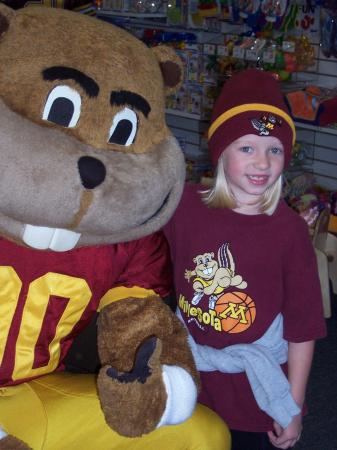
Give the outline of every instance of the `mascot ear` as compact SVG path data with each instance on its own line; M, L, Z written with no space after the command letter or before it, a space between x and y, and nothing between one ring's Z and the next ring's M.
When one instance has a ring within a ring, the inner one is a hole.
M0 3L0 37L2 37L4 33L8 30L11 19L15 16L15 11L2 3Z
M153 47L152 50L159 62L163 77L165 88L165 95L167 96L177 92L181 85L183 81L183 76L184 72L183 65L182 61L176 53L173 48L163 45L158 45L160 46Z

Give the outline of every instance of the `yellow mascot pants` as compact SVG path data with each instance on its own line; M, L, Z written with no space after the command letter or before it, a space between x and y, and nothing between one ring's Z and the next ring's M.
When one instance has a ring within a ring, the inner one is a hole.
M198 405L195 412L191 418L183 424L163 427L140 438L126 438L115 433L106 425L97 394L94 375L62 373L55 373L20 385L0 389L0 425L6 432L19 438L28 444L34 450L168 450L230 450L230 435L227 427L217 415L202 405Z

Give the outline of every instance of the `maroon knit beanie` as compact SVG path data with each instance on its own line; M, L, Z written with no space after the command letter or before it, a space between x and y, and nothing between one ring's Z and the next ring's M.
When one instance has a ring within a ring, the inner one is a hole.
M296 135L295 127L283 98L278 82L270 73L255 69L248 69L234 75L224 85L220 94L215 103L211 119L211 124L208 132L209 148L212 161L215 167L222 152L234 141L247 134L255 134L259 136L271 136L276 137L283 143L285 154L285 166L289 163Z

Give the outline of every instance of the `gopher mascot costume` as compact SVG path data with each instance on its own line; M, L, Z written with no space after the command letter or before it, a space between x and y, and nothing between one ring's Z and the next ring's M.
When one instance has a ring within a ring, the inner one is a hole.
M40 7L28 7L15 11L0 3L0 162L1 168L0 187L0 449L69 450L141 449L152 450L178 449L228 450L227 427L207 408L195 405L199 380L183 327L162 299L170 290L169 261L166 244L159 230L170 218L180 198L184 179L183 155L165 123L165 97L179 86L182 72L180 63L172 50L162 47L150 49L127 32L97 19L69 11ZM64 359L74 339L89 323L98 310L98 346L101 366L98 376L64 372Z

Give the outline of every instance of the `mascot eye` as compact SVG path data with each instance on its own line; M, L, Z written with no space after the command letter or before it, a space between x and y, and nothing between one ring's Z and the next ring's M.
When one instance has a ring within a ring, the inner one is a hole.
M124 109L116 114L113 119L112 125L110 129L109 138L109 143L127 146L130 146L134 141L136 134L137 130L138 120L136 113L132 110L128 108L124 108Z
M56 87L50 92L45 105L42 118L47 121L52 122L63 127L71 128L75 127L79 119L81 111L81 97L77 91L65 85L61 85Z

